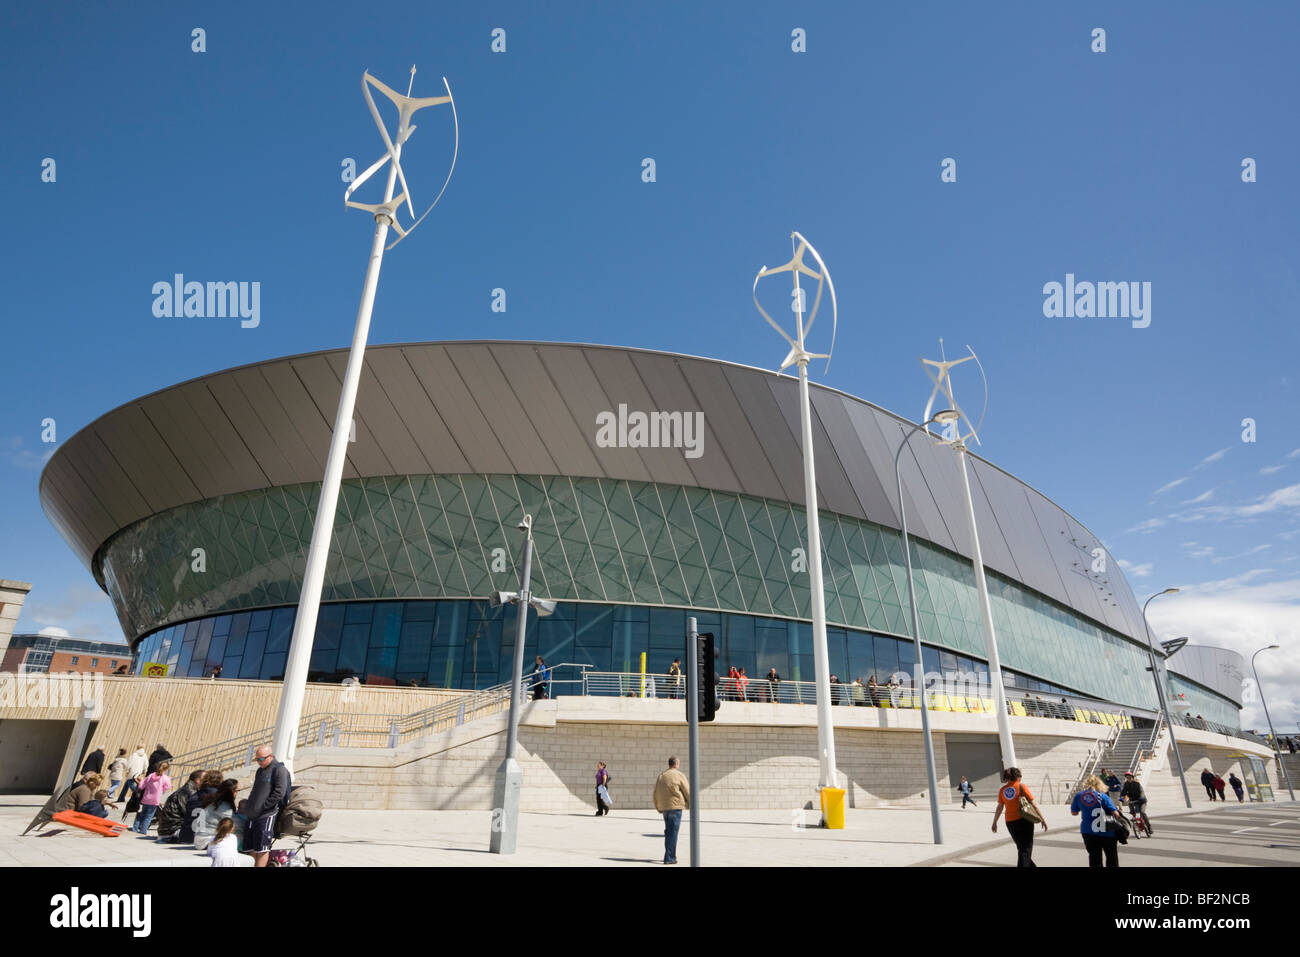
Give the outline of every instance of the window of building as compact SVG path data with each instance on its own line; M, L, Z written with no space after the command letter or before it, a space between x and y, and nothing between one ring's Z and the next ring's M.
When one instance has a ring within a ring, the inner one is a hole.
M72 656L71 659L70 664L74 666L78 665L79 661L79 656Z
M99 663L99 659L95 657L92 657L91 662L91 667L98 667Z

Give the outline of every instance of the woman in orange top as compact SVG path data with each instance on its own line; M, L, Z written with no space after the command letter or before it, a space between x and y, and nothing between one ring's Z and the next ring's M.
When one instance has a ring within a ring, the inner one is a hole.
M1044 833L1048 829L1045 817L1037 806L1032 794L1021 782L1021 771L1013 766L1002 771L1003 785L998 794L998 802L991 830L996 834L998 821L1005 811L1008 830L1018 850L1017 867L1036 867L1032 860L1033 824L1021 817L1019 803L1022 794L1041 818Z

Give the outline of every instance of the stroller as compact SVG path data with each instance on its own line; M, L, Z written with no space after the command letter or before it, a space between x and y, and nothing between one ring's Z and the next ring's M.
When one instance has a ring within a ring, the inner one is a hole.
M276 838L297 837L297 846L292 849L279 849L270 851L268 866L293 867L297 866L318 867L318 861L308 855L307 848L313 831L319 823L322 813L322 805L310 784L291 787L290 795L276 819Z

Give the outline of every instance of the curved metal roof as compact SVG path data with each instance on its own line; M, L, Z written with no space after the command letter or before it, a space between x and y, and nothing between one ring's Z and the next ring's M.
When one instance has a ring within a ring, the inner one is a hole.
M699 486L803 504L797 379L755 368L678 354L594 345L498 341L456 341L369 346L356 405L356 442L350 445L343 477L436 473L503 473L584 476ZM213 373L145 396L102 415L63 444L43 471L38 489L46 515L99 580L94 555L116 532L154 513L215 496L273 486L320 481L347 357L344 349L286 357ZM1030 486L972 454L971 482L985 565L1119 632L1142 641L1141 612L1115 561L1102 576L1088 573L1097 537ZM820 508L898 528L893 454L913 423L858 398L814 384L811 393ZM972 554L955 453L917 437L902 458L909 532L965 556ZM698 458L672 447L602 447L597 441L597 416L624 406L631 412L701 412L705 427Z

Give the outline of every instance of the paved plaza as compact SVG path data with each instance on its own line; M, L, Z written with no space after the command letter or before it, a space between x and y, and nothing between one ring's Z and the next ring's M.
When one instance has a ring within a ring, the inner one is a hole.
M311 843L311 854L325 867L354 866L662 866L662 819L650 810L615 811L607 817L573 813L522 813L517 854L501 857L488 852L490 814L485 811L409 811L327 810ZM814 811L706 811L702 813L702 863L713 866L1010 866L1016 855L1003 825L996 836L991 833L992 804L983 800L978 808L943 810L944 846L933 845L927 809L849 809L844 831L798 827L818 820ZM1157 837L1130 844L1121 850L1122 866L1300 865L1300 804L1213 805L1201 801L1190 814L1156 816ZM157 844L154 839L128 834L110 840L56 824L19 836L43 803L41 796L0 796L0 866L209 866L208 858L191 848ZM1048 806L1049 833L1036 835L1035 860L1043 866L1080 866L1086 861L1075 819L1062 806ZM689 862L689 828L684 816L677 857Z

